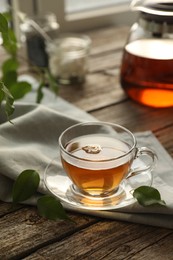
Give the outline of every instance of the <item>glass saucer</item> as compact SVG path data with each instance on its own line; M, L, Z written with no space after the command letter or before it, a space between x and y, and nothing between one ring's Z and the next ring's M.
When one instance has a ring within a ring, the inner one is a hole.
M132 190L142 185L151 185L152 179L151 173L149 171L145 171L139 175L130 178L123 181L117 190L109 196L105 197L97 197L93 198L93 197L81 194L79 190L75 187L69 177L68 177L60 166L58 158L54 158L51 162L46 168L44 174L44 181L45 185L52 195L58 198L62 202L64 202L68 204L72 207L93 210L108 210L121 208L129 205L134 203L135 201L132 195ZM138 164L144 163L139 159Z

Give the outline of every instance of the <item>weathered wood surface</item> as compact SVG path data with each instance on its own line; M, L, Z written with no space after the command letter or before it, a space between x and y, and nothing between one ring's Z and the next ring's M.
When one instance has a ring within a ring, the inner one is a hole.
M37 214L35 207L25 206L21 205L14 209L7 203L0 202L0 228L1 232L0 245L0 259L62 259L94 259L118 260L122 259L137 260L151 259L164 260L173 259L173 230L117 221L107 220L75 213L69 213L70 217L76 222L75 224L63 222L54 222L40 218ZM119 82L119 68L121 63L122 49L125 43L129 29L125 27L122 28L111 27L100 29L95 31L87 32L93 41L89 63L89 72L85 83L82 87L76 86L61 86L59 93L60 96L82 109L88 112L99 120L113 122L121 124L127 127L134 132L139 131L152 130L169 153L173 158L173 108L157 109L142 106L129 100L121 88Z

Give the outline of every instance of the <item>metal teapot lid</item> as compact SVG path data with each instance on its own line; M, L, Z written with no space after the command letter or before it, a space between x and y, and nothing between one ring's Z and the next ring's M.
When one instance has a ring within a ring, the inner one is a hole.
M171 0L165 0L167 1L161 0L133 0L131 3L131 9L134 10L138 10L152 14L158 15L171 16L173 15L173 1Z
M133 0L131 4L131 9L134 10L138 10L144 14L148 19L152 19L163 22L161 21L173 22L173 1L171 0Z

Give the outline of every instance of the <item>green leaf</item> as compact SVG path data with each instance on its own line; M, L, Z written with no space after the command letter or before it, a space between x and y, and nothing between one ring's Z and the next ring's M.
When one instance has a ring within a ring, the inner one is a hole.
M2 89L2 83L0 81L0 103L1 105L3 98L4 100L4 93Z
M9 91L6 87L3 82L0 82L1 95L0 93L1 101L3 100L1 99L5 99L6 102L5 107L5 111L8 118L9 120L9 118L13 113L15 108L14 107L13 102L14 104L14 99L10 92Z
M5 17L5 16L0 13L0 32L8 32L8 23Z
M31 85L30 83L23 81L19 82L17 82L11 86L10 87L10 91L15 100L18 99L22 98L26 94L31 91L32 86Z
M44 94L43 93L43 89L45 86L46 85L42 82L41 82L38 88L37 93L37 97L36 102L39 103L40 103L43 98Z
M66 220L70 220L65 211L60 201L53 197L49 195L45 195L38 199L37 204L39 214L43 217L47 218L51 220L57 220L61 219Z
M13 106L14 100L15 99L11 96L10 92L7 93L6 91L5 96L6 101L5 108L5 112L8 118L8 121L10 117L13 113L15 109L14 104Z
M13 56L16 56L18 47L17 45L17 41L14 31L10 28L9 27L8 32L3 32L2 35L3 41L3 45L6 51Z
M7 21L7 22L11 22L12 20L12 14L11 13L7 11L8 12L3 12L2 14L5 18Z
M28 169L29 170L25 170L21 173L20 174L16 180L13 187L12 194L13 202L14 204L20 202L24 201L34 195L37 190L40 180L39 174L34 170Z
M17 83L17 72L15 71L9 71L7 72L6 70L6 72L3 76L2 80L5 85L9 90L10 88L10 87Z
M163 205L167 204L162 200L161 201L161 196L158 190L152 187L148 186L141 186L134 190L133 194L134 198L136 198L140 205L145 206L156 205L158 204Z
M58 84L56 80L52 75L49 70L50 69L45 69L46 77L47 77L49 86L52 91L56 94L57 94L58 90Z
M9 59L5 61L2 65L2 69L3 73L4 76L10 72L11 71L15 71L17 70L19 66L19 62L15 59L13 58L9 58Z

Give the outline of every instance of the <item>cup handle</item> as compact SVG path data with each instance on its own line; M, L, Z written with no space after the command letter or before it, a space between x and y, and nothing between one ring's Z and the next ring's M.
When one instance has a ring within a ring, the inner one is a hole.
M148 163L144 162L144 168L143 166L132 168L131 169L127 177L127 179L131 178L132 177L140 174L146 171L148 171L152 172L152 171L156 164L157 160L157 156L155 152L150 149L146 147L139 147L141 148L136 148L136 152L135 156L134 161L139 158L141 158L142 161L144 161L144 158L148 160L149 158L149 162ZM153 175L152 177L151 184L153 180ZM142 158L143 156L143 160Z

